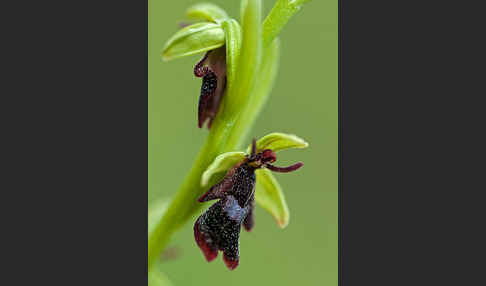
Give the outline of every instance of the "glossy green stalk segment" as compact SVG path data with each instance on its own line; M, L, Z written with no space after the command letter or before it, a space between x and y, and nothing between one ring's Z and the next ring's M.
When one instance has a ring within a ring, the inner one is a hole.
M233 83L234 85L234 81L240 53L241 45L241 28L239 24L236 20L232 19L226 19L221 24L223 29L225 33L226 45L226 54L227 72L227 76L228 90Z
M202 206L196 199L205 191L200 185L201 176L211 162L220 154L228 150L235 150L240 140L228 142L228 136L236 137L234 125L238 118L239 111L246 106L249 99L254 77L257 76L261 52L261 0L249 0L243 13L244 15L241 51L236 69L238 71L233 83L229 83L229 87L220 107L220 111L216 117L205 143L200 151L196 160L184 182L170 204L162 219L155 227L149 238L148 245L148 265L149 271L175 231Z
M226 97L228 106L223 111L221 119L226 120L231 118L234 120L245 106L249 96L248 90L252 88L258 73L261 57L261 1L248 0L244 7L242 18L242 36L243 40L241 46L241 52L238 61L238 75L234 80L234 84L228 89L228 93Z
M294 14L299 11L303 4L311 0L278 0L266 18L263 24L263 46L265 47L269 45L276 37L280 32L285 25Z
M248 138L248 134L266 102L272 89L278 72L280 52L280 43L278 38L273 41L271 45L264 50L262 61L259 72L259 77L252 89L250 93L251 95L247 104L241 113L240 118L234 125L234 131L228 140L230 145L236 145L236 150L242 149L244 143L248 144L252 138ZM235 151L233 150L225 150L228 151Z

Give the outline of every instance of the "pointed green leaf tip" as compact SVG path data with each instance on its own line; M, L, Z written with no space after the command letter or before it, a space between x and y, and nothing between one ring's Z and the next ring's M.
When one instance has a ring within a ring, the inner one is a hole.
M165 198L160 198L150 203L148 209L148 236L150 236L155 228L157 223L161 220L167 209L169 203L169 199ZM164 273L160 271L159 262L156 262L156 267L151 268L148 274L148 286L171 286L173 285Z
M234 166L238 163L245 159L245 152L228 152L222 154L215 158L213 162L206 170L203 174L201 178L201 186L206 186L208 183L212 175L221 172L225 172Z
M267 169L260 169L255 171L256 175L256 183L255 198L256 202L271 214L276 220L278 224L281 228L285 228L289 222L289 212L282 189L276 179L271 172Z
M161 198L150 203L148 207L148 232L149 236L155 228L156 224L161 220L169 204L169 199L165 198Z
M166 61L182 57L204 52L215 49L224 45L225 41L225 35L223 30L220 25L212 23L204 22L202 23L198 23L185 27L174 34L167 42L162 52L162 59Z
M228 18L227 13L223 9L216 5L211 3L199 3L194 5L187 9L186 13L186 17L190 19L201 20L209 21L217 23L221 22L223 20Z
M148 274L148 286L173 286L173 285L164 273L157 269L159 267L154 267L154 269L151 269Z
M301 138L300 138L295 135L275 132L276 133L271 133L257 140L257 153L265 149L270 149L276 152L281 150L293 148L306 148L309 144ZM247 152L250 152L252 146L248 146Z

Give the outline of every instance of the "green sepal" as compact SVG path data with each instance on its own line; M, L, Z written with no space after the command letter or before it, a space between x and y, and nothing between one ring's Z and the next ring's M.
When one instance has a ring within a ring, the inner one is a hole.
M227 13L223 9L216 5L211 3L199 3L192 6L186 10L186 17L190 19L199 20L203 20L218 23L228 18Z
M242 161L246 158L245 152L228 152L220 155L216 157L212 164L211 163L201 177L201 186L206 186L213 175L220 172L226 171Z
M225 44L225 36L224 31L220 25L206 22L193 24L182 29L175 33L167 42L162 52L162 59L166 61L182 57L196 54L219 48Z
M304 148L308 147L308 143L301 138L300 138L295 135L276 132L275 133L271 133L259 139L256 143L257 148L257 153L261 151L266 149L270 149L276 152L281 150L295 148ZM251 152L251 146L247 147L247 152Z
M255 171L256 177L256 181L255 198L256 202L271 214L277 222L280 227L284 228L288 225L289 221L289 212L287 204L281 187L276 179L271 172L267 169L259 169Z

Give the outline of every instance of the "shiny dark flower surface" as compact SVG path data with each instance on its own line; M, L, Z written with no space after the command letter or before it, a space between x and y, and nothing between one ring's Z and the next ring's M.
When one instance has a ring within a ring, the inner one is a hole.
M227 267L232 270L238 266L239 262L239 235L242 224L247 231L251 231L254 225L254 216L253 218L255 186L256 181L255 170L265 167L278 172L288 172L299 169L303 164L299 163L293 165L285 168L277 167L270 165L277 159L274 151L267 149L256 154L256 144L253 140L252 149L252 153L246 157L243 161L237 164L227 172L223 180L213 186L204 194L199 198L199 202L204 202L216 199L220 199L214 204L196 220L194 227L194 234L196 242L202 251L208 262L214 260L217 256L219 251L223 251L223 259Z
M198 125L201 129L203 125L208 120L207 128L210 129L213 121L219 109L220 104L226 88L226 54L225 45L223 47L213 50L207 52L202 59L198 62L194 68L194 73L196 77L202 77L202 82L198 107Z

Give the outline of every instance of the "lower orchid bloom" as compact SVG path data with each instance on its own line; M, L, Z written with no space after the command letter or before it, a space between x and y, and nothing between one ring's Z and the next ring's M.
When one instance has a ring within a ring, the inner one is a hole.
M290 172L298 169L304 164L300 162L287 167L277 167L271 164L276 161L276 152L269 148L257 149L257 143L254 139L251 146L251 153L248 155L241 152L230 152L224 161L216 159L216 169L208 168L210 172L220 171L221 166L233 164L221 181L213 186L197 200L203 202L220 199L196 220L194 227L194 234L196 242L202 251L208 262L214 260L218 255L218 251L223 251L223 259L227 267L232 270L239 265L239 239L241 224L247 231L251 231L254 225L254 219L253 215L255 196L255 187L258 177L254 171L265 168L277 172ZM308 145L301 142L301 146L292 146L284 148L298 147L302 148ZM265 142L266 136L259 141ZM276 137L275 133L268 136ZM203 180L207 179L203 174Z

